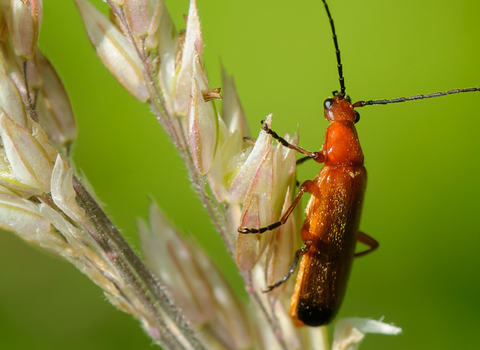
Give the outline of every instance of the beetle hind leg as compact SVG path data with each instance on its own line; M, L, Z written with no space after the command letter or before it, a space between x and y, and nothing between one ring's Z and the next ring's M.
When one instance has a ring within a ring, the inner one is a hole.
M280 286L288 280L295 271L296 268L301 257L306 254L309 250L311 245L307 245L296 251L294 258L287 273L281 280L277 282L272 285L267 286L267 289L262 291L263 293L267 293Z
M370 247L366 250L361 252L356 253L355 256L356 257L362 256L372 252L378 248L379 244L376 240L364 233L360 231L358 233L357 240L362 243L367 245Z

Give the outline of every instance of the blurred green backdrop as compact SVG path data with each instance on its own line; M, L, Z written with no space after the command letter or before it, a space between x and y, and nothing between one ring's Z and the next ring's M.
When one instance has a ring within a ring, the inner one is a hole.
M356 261L340 317L352 316L382 318L403 328L403 334L396 337L368 335L361 349L445 349L478 347L477 329L480 324L480 287L479 166L480 92L401 104L360 109L362 117L358 129L365 155L369 178L361 228L380 242L380 250ZM116 83L93 53L72 0L44 0L44 15L40 46L58 70L71 97L79 128L79 137L74 149L74 162L86 175L113 219L137 250L134 218L146 217L150 194L181 230L196 237L220 265L239 293L244 293L241 281L190 185L184 168L175 150L147 108L134 100ZM274 129L280 133L300 129L300 145L314 151L321 146L327 124L322 115L322 101L338 88L333 47L328 23L320 0L296 2L267 0L198 0L205 45L205 57L212 87L220 86L220 60L235 79L253 134L257 132L260 120L270 112L274 112ZM408 0L392 2L377 0L331 0L330 5L339 37L348 93L353 100L391 98L480 85L480 28L478 24L480 4L477 0ZM0 349L93 349L151 349L151 344L134 319L116 310L106 302L100 290L70 265L32 249L9 233L0 232ZM188 0L167 0L167 5L178 26L183 26L182 16L188 9ZM299 170L299 180L312 179L320 168L315 164L306 164ZM100 0L95 5L106 7Z

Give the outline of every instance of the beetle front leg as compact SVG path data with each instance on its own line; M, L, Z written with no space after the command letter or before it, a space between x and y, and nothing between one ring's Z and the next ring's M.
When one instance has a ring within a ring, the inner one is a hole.
M275 139L281 144L285 147L292 149L300 153L305 155L309 158L311 158L315 160L315 161L319 163L324 163L325 159L323 152L313 152L303 149L303 148L296 145L290 143L283 138L279 136L276 132L271 129L270 129L268 125L262 121L262 130L263 130L268 133L271 137Z

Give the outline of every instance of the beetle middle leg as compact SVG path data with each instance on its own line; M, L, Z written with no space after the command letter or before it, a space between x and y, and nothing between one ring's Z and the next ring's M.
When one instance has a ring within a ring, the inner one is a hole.
M310 189L313 184L312 180L307 180L301 185L300 190L290 206L287 210L283 215L279 221L264 227L258 228L250 228L241 226L236 230L240 233L247 234L251 234L262 233L271 230L275 229L284 224L293 211L296 206L299 202L303 194L307 192L311 193Z

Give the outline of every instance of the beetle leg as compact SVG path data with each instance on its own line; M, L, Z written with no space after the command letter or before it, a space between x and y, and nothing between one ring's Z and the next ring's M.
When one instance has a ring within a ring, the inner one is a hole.
M306 246L296 251L294 258L290 267L287 273L281 280L277 282L272 285L267 286L267 289L262 291L263 293L267 293L280 286L287 281L294 272L296 268L301 257L306 254L309 250L311 245L307 244Z
M298 159L297 158L296 164L297 166L311 159L313 159L312 157L306 156Z
M262 233L271 230L275 229L284 224L300 200L302 196L305 192L310 192L310 189L314 182L307 180L301 185L300 190L290 206L281 218L280 221L274 223L264 227L258 228L249 228L241 226L236 230L240 233L247 234L253 233L251 234Z
M247 136L244 136L242 140L251 146L253 146L255 144L256 140L255 138Z
M355 256L356 257L362 256L367 254L370 253L378 248L379 244L376 240L364 233L360 231L359 230L357 240L360 242L365 244L369 246L369 249L366 250L361 252L356 253Z
M305 155L309 158L311 158L315 160L315 161L319 163L323 163L325 159L323 152L313 152L306 150L301 147L292 144L287 141L283 138L278 135L278 134L268 127L268 125L262 121L262 129L269 134L272 138L276 139L279 143L286 147L294 150Z

